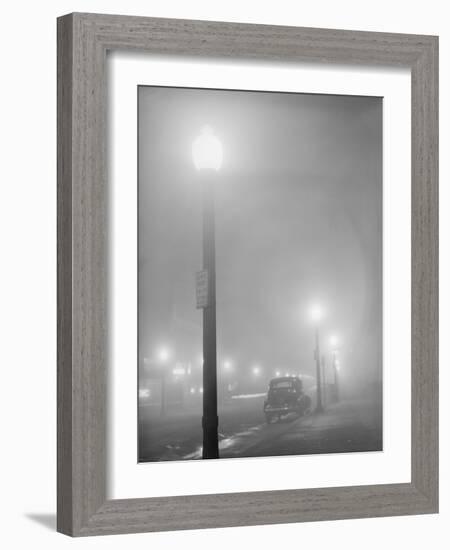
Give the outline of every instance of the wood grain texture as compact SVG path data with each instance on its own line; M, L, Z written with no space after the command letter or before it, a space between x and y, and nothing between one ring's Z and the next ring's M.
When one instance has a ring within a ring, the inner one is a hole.
M412 221L411 231L412 259L412 316L411 321L412 355L412 479L416 488L428 496L437 510L438 506L438 309L438 105L438 44L436 39L418 58L412 68Z
M58 280L57 301L57 360L58 364L57 377L57 390L58 394L57 411L58 442L57 449L57 530L70 533L72 522L72 450L71 433L72 411L72 386L71 382L72 362L72 294L71 290L72 270L71 252L72 248L72 233L71 229L72 203L71 187L72 183L71 171L72 165L72 114L71 99L73 82L71 57L72 45L72 29L71 18L58 19L58 46L57 69L58 100L57 155L57 175L58 179L57 192L58 217L57 222L57 276Z
M266 524L436 512L438 508L438 81L438 37L334 30L87 14L69 14L58 21L58 531L74 536ZM353 63L410 67L412 77L412 466L412 483L401 484L122 500L107 501L106 411L108 360L108 189L106 169L106 52L112 49L131 49L143 52L296 62Z

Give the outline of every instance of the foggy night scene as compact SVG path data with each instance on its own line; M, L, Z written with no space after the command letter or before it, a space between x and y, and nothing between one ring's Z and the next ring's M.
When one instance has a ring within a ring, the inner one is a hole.
M139 462L382 451L382 98L253 91L240 91L140 86L138 90L138 454Z

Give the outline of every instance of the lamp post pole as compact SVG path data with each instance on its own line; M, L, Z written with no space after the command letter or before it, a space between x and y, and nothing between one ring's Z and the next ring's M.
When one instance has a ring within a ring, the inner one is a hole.
M322 395L322 404L324 409L327 407L328 399L327 385L326 366L326 361L325 354L322 354L321 359L321 366L322 368L321 373Z
M338 402L339 400L339 387L338 378L337 361L336 357L337 355L337 351L333 349L333 360L334 380L334 393L335 401Z
M217 385L216 321L216 283L215 260L215 176L211 178L207 175L219 170L222 162L222 146L210 127L205 126L200 134L194 142L192 148L194 166L204 174L201 179L202 211L203 267L203 271L206 276L206 300L201 300L197 307L203 307L203 414L202 418L203 438L203 459L210 459L219 458L218 443Z
M218 444L217 384L216 324L216 284L215 261L215 226L214 183L203 180L202 184L203 248L203 269L208 273L208 303L203 309L203 410L202 424L203 432L203 459L213 459L219 457Z
M166 374L164 368L161 373L161 407L160 414L163 418L166 414Z
M321 363L320 356L319 333L319 328L316 324L315 331L315 349L316 371L316 386L317 390L316 397L317 395L316 402L316 413L320 413L323 412L322 396L321 379Z

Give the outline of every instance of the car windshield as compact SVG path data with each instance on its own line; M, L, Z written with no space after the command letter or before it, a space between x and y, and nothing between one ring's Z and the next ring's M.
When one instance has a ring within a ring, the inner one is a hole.
M279 381L277 382L272 382L271 387L272 389L276 389L289 388L293 387L293 382L291 381Z

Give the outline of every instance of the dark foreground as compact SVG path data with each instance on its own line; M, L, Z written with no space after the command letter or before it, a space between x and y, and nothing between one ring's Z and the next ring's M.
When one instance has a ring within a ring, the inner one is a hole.
M375 451L382 451L382 424L381 403L350 399L328 406L325 413L299 417L291 415L275 423L269 425L264 422L262 411L263 396L236 400L222 406L219 412L219 458L315 454ZM139 432L139 461L148 461L201 459L202 443L201 416L198 408L186 409L162 418L153 407L141 407Z

